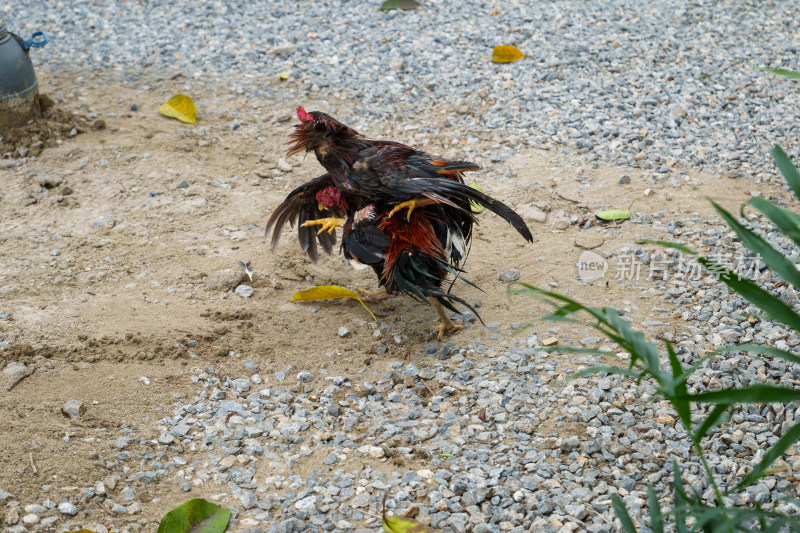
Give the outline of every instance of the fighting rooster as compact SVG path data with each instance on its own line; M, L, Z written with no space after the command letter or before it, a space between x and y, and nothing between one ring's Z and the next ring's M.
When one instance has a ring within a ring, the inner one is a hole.
M435 329L440 337L461 328L451 322L445 308L458 313L455 303L473 310L465 301L442 289L444 281L452 275L465 281L459 267L466 256L476 219L470 208L470 200L490 209L512 224L528 241L532 241L531 233L519 215L506 205L464 184L461 172L479 169L472 163L447 161L395 142L366 140L359 133L321 112L306 113L300 106L298 113L301 123L293 134L289 155L303 151L313 151L328 173L295 189L268 219L266 233L272 232L272 248L276 249L282 229L288 223L298 223L298 238L302 248L315 263L318 257L318 244L329 254L335 242L334 228L343 226L342 251L347 258L357 263L372 266L387 294L403 293L435 305L440 323ZM406 216L394 216L403 209L407 209ZM321 226L315 236L311 226Z

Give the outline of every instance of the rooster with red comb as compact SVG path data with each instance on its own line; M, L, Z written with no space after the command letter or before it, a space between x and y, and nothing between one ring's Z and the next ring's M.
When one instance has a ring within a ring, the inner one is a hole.
M447 280L460 279L468 283L460 266L466 258L476 220L470 202L485 207L511 224L527 241L532 242L532 235L522 218L508 206L465 184L463 172L480 170L476 164L460 161L450 161L393 141L366 139L357 131L320 111L307 112L299 105L296 113L300 122L291 135L289 155L313 152L326 173L292 191L270 216L266 226L266 234L272 233L272 248L276 249L283 227L288 223L297 223L301 249L316 263L319 245L329 255L335 243L335 228L343 227L341 249L349 260L372 267L388 295L404 293L418 300L430 303L437 309L439 323L434 329L440 336L462 329L450 320L447 310L459 313L458 305L476 312L468 303L443 287ZM314 235L313 226L321 226Z

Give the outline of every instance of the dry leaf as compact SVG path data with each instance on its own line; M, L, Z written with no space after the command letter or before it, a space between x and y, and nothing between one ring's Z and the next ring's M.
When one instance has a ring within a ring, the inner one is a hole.
M300 301L309 301L344 298L351 298L359 301L377 323L377 319L358 294L350 290L343 287L332 285L316 286L309 289L296 292L291 301L293 303Z
M494 47L492 55L492 61L496 63L508 63L517 61L525 57L525 54L515 47L510 45L499 45Z
M470 208L473 213L479 213L484 211L485 207L471 200L470 201ZM483 192L483 189L477 185L477 181L473 180L474 181L468 185L479 192Z
M167 102L160 106L159 111L164 116L177 119L183 122L192 124L196 123L196 111L194 103L191 97L183 94L177 94Z

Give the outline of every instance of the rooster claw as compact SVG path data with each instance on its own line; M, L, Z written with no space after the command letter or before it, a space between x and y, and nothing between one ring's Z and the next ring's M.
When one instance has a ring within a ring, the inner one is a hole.
M404 202L397 205L388 213L387 218L391 218L393 216L398 212L405 208L408 209L406 220L409 221L414 210L437 202L427 198L425 199L415 199Z
M347 219L341 218L325 218L308 221L300 225L306 227L315 225L319 225L323 226L317 232L318 235L327 230L329 234L333 233L336 227L344 225Z

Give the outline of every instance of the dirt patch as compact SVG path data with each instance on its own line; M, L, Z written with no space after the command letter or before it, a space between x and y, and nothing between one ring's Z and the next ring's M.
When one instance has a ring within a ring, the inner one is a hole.
M41 111L36 113L36 118L31 119L27 123L9 131L0 140L0 159L14 159L24 157L38 157L42 152L46 148L61 144L64 140L91 129L99 130L105 128L104 120L96 120L92 122L87 118L67 111L53 101L49 96L43 94L37 96L38 101L36 107Z

